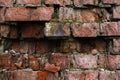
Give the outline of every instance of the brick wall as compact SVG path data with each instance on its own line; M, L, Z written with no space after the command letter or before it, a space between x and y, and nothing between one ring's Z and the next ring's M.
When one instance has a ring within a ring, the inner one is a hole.
M0 80L120 80L120 22L120 0L0 0Z

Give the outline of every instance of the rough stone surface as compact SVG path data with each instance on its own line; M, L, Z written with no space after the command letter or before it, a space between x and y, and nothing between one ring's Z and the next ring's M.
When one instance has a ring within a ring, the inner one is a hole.
M29 4L38 5L36 4L40 5L41 4L41 0L17 0L17 4L24 4L27 5Z

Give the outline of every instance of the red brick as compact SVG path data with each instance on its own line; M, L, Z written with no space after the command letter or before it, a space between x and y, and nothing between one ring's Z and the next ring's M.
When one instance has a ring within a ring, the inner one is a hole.
M44 29L44 33L46 37L61 37L70 36L70 26L69 28L70 24L68 23L65 24L61 23L46 23L46 27Z
M14 0L0 0L0 5L12 6L14 2Z
M117 7L113 7L113 18L118 19L120 19L120 6L115 6Z
M35 52L36 42L34 41L29 41L28 44L28 53L30 54L34 54Z
M72 28L72 33L74 37L96 37L97 36L99 24L97 23L85 23L81 24L77 23L74 23L71 28Z
M18 38L18 27L13 25L14 26L10 26L10 29L9 38L14 38L12 39Z
M20 53L28 53L28 49L29 45L28 47L28 42L24 41L21 41L20 44Z
M81 46L78 40L74 40L70 39L69 40L65 40L61 41L60 47L60 51L63 52L79 52L81 48Z
M98 22L100 18L99 17L98 12L97 14L98 9L94 8L96 9L92 8L94 9L87 9L81 10L81 21L84 22Z
M120 35L120 29L117 22L103 22L105 23L101 23L100 30L101 36L116 36Z
M100 74L100 80L118 80L120 79L117 79L117 75L116 75L115 71L101 71Z
M45 70L48 71L55 73L59 71L60 69L60 67L58 66L56 66L53 64L46 63L45 66Z
M40 60L31 55L29 55L29 67L34 70L39 70L40 68Z
M0 56L0 68L4 68L2 69L8 68L9 70L11 61L11 55L9 54L3 54L1 55Z
M31 13L31 21L48 21L52 19L52 16L54 12L54 8L52 7L40 7L38 8Z
M47 72L41 72L43 71L37 73L38 75L37 80L59 80L57 76L54 74Z
M17 7L13 8L8 8L6 11L5 16L5 20L8 21L28 21L30 18L30 9L20 7Z
M99 63L100 67L104 68L115 69L120 69L120 59L119 61L120 57L119 55L110 55L104 56L106 55L100 55L99 58Z
M103 0L102 2L105 4L115 4L115 1L117 0Z
M49 45L47 41L39 41L38 43L37 41L36 48L36 53L39 53L40 54L49 52L50 48L49 50Z
M10 31L10 29L8 25L0 25L0 32L1 36L6 37L8 37L8 35Z
M70 56L69 55L65 55L58 53L53 53L55 54L51 55L50 59L50 63L57 65L55 66L60 66L61 70L62 69L70 68Z
M24 24L19 26L21 26L21 37L24 38L37 38L37 39L45 37L44 36L44 30L43 26L41 26L38 24Z
M13 50L17 52L21 51L20 50L20 48L19 41L14 41L12 45L12 50Z
M81 54L77 54L79 55L74 55L73 66L73 67L78 68L86 69L91 68L97 68L97 60L98 62L97 57L95 54L95 56L90 54L89 55Z
M120 53L120 39L119 38L117 39L113 39L113 51L118 53L119 51Z
M75 16L74 17L74 12L73 8L61 7L60 6L59 13L59 19L60 21L65 20L74 20Z
M4 16L5 8L0 8L0 21L4 21Z
M17 0L17 4L22 4L29 5L27 4L38 5L36 4L40 5L41 4L41 0Z
M81 5L93 5L98 4L98 0L87 0L89 1L84 0L80 1L82 0L74 0L74 5L79 7Z
M45 0L45 3L48 4L54 4L63 5L64 0Z
M9 74L8 77L10 80L36 80L37 76L37 72L31 71L29 71L25 70L27 71L21 70L22 71L18 70L17 71L9 72L10 76Z
M69 71L63 72L62 76L64 77L64 80L98 80L98 71L92 71L88 70L90 71Z

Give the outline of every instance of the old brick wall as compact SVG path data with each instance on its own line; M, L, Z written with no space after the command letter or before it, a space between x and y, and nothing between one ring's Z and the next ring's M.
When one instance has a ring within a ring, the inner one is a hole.
M0 0L0 80L120 80L120 22L120 0Z

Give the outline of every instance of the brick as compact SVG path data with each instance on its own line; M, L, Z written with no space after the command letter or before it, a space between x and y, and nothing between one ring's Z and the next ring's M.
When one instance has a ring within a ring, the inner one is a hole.
M62 21L67 20L74 20L75 16L74 17L74 12L73 8L61 7L60 6L59 13L59 19L60 21L64 20Z
M29 67L33 70L40 70L40 60L31 55L29 55Z
M29 41L28 44L28 53L30 54L34 54L35 52L36 42L34 41Z
M98 13L98 9L94 8L92 9L87 9L81 10L81 21L84 22L98 22L100 19Z
M18 27L13 25L9 27L11 28L10 29L9 38L16 39L14 38L18 38Z
M99 35L104 36L119 36L120 34L120 30L119 32L120 29L117 22L103 22L105 23L101 23L100 28L100 32L101 34Z
M6 69L4 68L8 69L7 68L9 69L10 68L11 56L8 54L4 54L0 55L0 68Z
M8 8L6 11L5 16L5 20L8 21L28 21L30 18L30 9L20 7L17 7L13 8Z
M0 8L0 21L4 21L4 16L5 8Z
M117 79L117 75L116 75L115 71L102 71L98 74L100 74L100 80L118 80L120 79Z
M28 4L36 5L40 5L41 4L41 0L17 0L17 4L21 4L30 5Z
M64 80L98 80L98 71L92 71L88 70L90 71L64 71L62 74L62 75L64 78Z
M105 4L115 4L115 1L117 0L103 0L102 2Z
M17 70L18 71L8 72L10 75L10 77L8 74L9 79L12 80L36 80L37 76L37 72L31 71Z
M28 42L24 41L21 41L20 44L20 53L28 53Z
M58 53L54 53L54 55L51 55L50 59L50 63L57 65L55 66L60 66L61 70L62 69L70 68L70 56L69 55L65 55Z
M99 14L100 19L103 21L107 21L111 19L111 14L108 9L100 9L98 14Z
M60 67L58 66L56 66L53 64L46 63L45 66L44 70L45 69L47 71L49 71L55 73L59 71L60 69Z
M21 26L21 37L24 38L37 38L37 39L45 37L44 36L44 27L38 24L24 24L19 26Z
M81 46L78 40L68 39L70 40L65 40L61 41L60 47L60 51L63 52L79 52L81 50Z
M113 51L116 53L120 52L120 39L119 38L117 39L113 39Z
M120 19L120 6L115 6L117 7L113 7L113 18L116 19Z
M77 54L79 55L74 55L73 58L74 58L73 63L73 67L78 68L86 69L91 68L97 68L97 60L98 62L97 56L91 55L92 54L87 55L83 54Z
M72 33L74 37L96 37L97 36L99 24L97 23L85 23L81 24L77 23L75 23L71 26L72 30Z
M12 50L16 51L14 52L19 52L20 50L20 48L19 41L14 41L12 44Z
M82 5L94 5L98 4L98 0L87 0L89 1L84 0L80 1L82 0L74 0L74 5L78 7Z
M13 5L14 1L15 0L0 0L0 5L11 6Z
M113 69L120 69L120 60L119 62L120 56L118 55L106 55L108 56L104 55L100 55L99 58L99 63L100 67L104 68Z
M97 54L99 51L101 53L106 51L106 45L107 45L104 39L89 39L89 42L88 39L81 39L79 42L80 46L81 44L80 52L83 53ZM91 51L95 50L97 52L94 53ZM94 41L94 42L93 43L93 41Z
M10 31L9 25L0 25L0 32L1 36L6 37L8 37L8 35Z
M60 80L57 78L59 77L54 74L47 72L40 71L42 72L38 72L37 75L38 75L37 79L34 80Z
M31 21L48 21L52 19L52 16L54 12L54 8L52 7L40 7L38 8L32 12L31 17Z
M38 43L37 41L36 48L36 53L41 54L49 52L50 48L49 50L49 45L47 41L39 41Z
M46 23L46 25L44 29L44 33L46 37L66 37L70 36L70 26L69 28L70 24L68 23L65 24L61 23Z
M64 0L45 0L45 4L52 4L63 5Z

